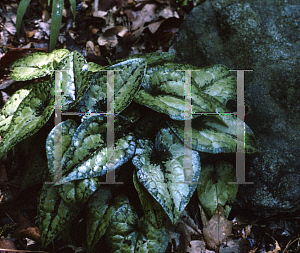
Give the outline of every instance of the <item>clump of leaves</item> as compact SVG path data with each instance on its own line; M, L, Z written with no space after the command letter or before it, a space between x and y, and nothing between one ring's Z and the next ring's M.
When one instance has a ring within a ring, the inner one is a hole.
M234 115L225 114L202 116L196 113L192 113L192 147L184 147L184 122L185 118L184 73L175 70L196 69L192 65L174 62L176 56L166 53L158 53L134 56L105 68L88 62L77 52L70 52L66 50L57 50L49 54L35 53L15 62L12 67L11 77L16 80L28 80L49 75L48 79L39 83L26 86L15 93L5 105L0 113L0 134L3 138L0 144L0 157L19 142L36 133L48 120L54 111L63 113L73 111L82 114L80 123L72 119L68 119L54 126L48 136L45 144L48 163L47 170L47 181L54 184L44 184L39 197L38 214L42 242L45 247L57 236L63 233L84 207L87 212L87 244L90 251L94 249L97 243L104 235L111 251L146 252L165 252L168 241L168 227L165 215L172 224L176 223L197 187L197 182L201 181L203 185L198 185L199 200L208 214L212 215L218 204L225 205L234 201L238 185L227 186L226 182L235 180L234 167L225 162L220 161L214 166L206 166L201 173L201 158L203 154L236 153L236 127L238 119ZM236 91L236 79L226 66L216 65L192 72L193 112L227 112L226 104L229 99L235 99ZM108 161L113 161L112 169L118 178L131 177L142 206L143 213L140 218L127 195L115 195L119 185L100 183L111 170ZM254 135L246 124L245 129L245 149L248 154L257 151ZM113 93L108 83L110 79L114 81L114 117L106 116L107 104L112 98L106 96ZM188 173L189 181L185 182L184 153L185 148L191 149L191 167ZM113 130L114 149L108 145L107 132ZM61 92L61 96L55 96L55 92ZM217 181L214 175L219 175ZM107 154L114 154L112 158Z
M50 38L50 42L49 51L51 52L54 50L56 42L58 38L60 28L62 19L62 15L64 4L64 0L52 0L52 10L51 19ZM29 4L31 0L21 0L17 12L16 26L18 37L19 35L20 27L22 19ZM73 15L75 21L76 9L76 0L69 0L72 8ZM48 5L50 5L51 0L48 0Z

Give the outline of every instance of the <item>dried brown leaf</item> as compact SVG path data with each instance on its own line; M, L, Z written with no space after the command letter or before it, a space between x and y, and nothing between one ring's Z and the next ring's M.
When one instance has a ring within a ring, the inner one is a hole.
M217 208L214 214L210 220L206 223L203 229L203 233L205 241L206 241L207 247L209 249L216 250L214 251L219 252L219 248L222 243L232 232L232 222L228 220L225 216L224 209L221 204L218 204Z

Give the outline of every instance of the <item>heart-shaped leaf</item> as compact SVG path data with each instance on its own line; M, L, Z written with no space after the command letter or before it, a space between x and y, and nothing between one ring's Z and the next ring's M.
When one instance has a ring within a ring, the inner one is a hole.
M192 150L192 163L191 168L184 169L184 146L176 136L168 129L162 129L156 136L156 145L159 156L159 161L154 161L154 147L151 141L146 139L142 140L143 139L138 140L137 149L132 161L137 169L137 176L138 180L147 190L162 207L168 215L173 224L175 224L189 201L196 188L195 182L198 182L200 174L200 158L198 152ZM188 175L188 180L185 180L185 174ZM191 181L193 183L185 182L187 181Z
M48 75L52 73L54 69L57 65L69 52L68 50L64 49L59 49L61 50L56 50L51 53L36 52L29 55L14 62L10 67L13 71L9 76L14 80L19 81L23 81L30 80Z
M41 240L44 247L46 247L54 238L60 234L63 230L79 213L80 209L75 207L71 207L64 202L58 193L57 189L54 185L48 184L44 184L40 194L38 208L38 214L39 228L41 232Z
M119 113L123 111L131 102L134 96L139 89L141 85L146 65L145 60L141 59L132 59L127 61L111 66L105 69L106 71L99 72L94 75L90 86L85 94L79 104L78 111L83 112L107 112L107 71L114 70L122 70L120 71L115 71L114 76L115 76L113 86L109 88L114 90L115 96L114 100L115 104L114 112Z
M211 164L204 165L202 168L200 177L199 181L201 182L197 188L198 197L200 202L207 214L211 217L214 213L217 207L218 203L223 206L227 203L229 204L234 203L238 189L238 185L234 184L228 184L228 182L235 182L236 178L236 171L234 167L228 162L224 161L218 161L214 166ZM228 217L229 212L226 216Z
M137 215L133 207L129 202L127 197L123 195L119 195L114 201L112 207L116 210L111 217L109 226L106 233L106 238L110 248L110 252L126 252L149 253L153 252L164 253L167 247L169 235L168 234L168 230L165 225L158 229L152 226L150 222L144 217L139 220Z
M14 115L10 123L0 144L0 157L11 148L21 141L37 132L43 125L47 122L54 110L54 98L51 98L51 92L53 87L50 82L44 82L38 84L30 90L29 94L22 100L17 109L14 113Z
M237 152L237 124L240 124L243 128L243 123L236 116L227 114L228 115L223 115L206 115L196 119L192 121L192 148L196 150L201 152L214 153L233 153ZM254 135L250 128L245 124L245 151L248 153L252 153L256 152L257 146ZM184 122L171 120L168 120L168 123L171 128L181 140L183 143L184 139ZM244 146L243 143L240 144Z
M21 89L20 89L13 94L5 104L1 110L0 113L0 135L4 137L5 132L9 126L13 117L13 115L24 98L28 95L30 91L33 87L32 85L29 85L25 87Z
M61 84L62 100L61 102L63 111L67 111L78 103L87 89L90 83L92 76L92 72L89 72L87 63L84 57L79 53L75 51L71 53L65 57L60 62L57 67L59 72L55 76L56 82Z
M133 174L133 179L134 185L139 195L139 199L140 199L145 217L153 226L157 228L161 228L162 224L163 224L164 212L161 206L152 196L138 180L137 176L135 171Z
M107 146L106 142L107 126L106 117L100 115L96 115L86 119L77 129L77 127L74 121L69 121L61 125L62 126L61 130L57 127L50 132L47 142L47 153L51 178L54 178L57 170L61 170L61 174L63 177L55 184L60 184L65 182L82 179L98 177L106 174L108 169L107 166ZM114 123L115 125L115 156L114 169L118 168L129 160L133 156L135 149L135 137L131 134L123 134L120 130L124 131L131 123L122 116L117 115ZM54 147L54 143L59 140L61 135L67 139L62 139L63 143L56 150Z

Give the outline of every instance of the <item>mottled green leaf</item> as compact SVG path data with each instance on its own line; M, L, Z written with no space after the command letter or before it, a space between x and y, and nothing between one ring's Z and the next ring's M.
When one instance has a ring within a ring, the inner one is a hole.
M90 178L92 179L88 179L73 181L66 184L59 185L57 186L58 192L61 197L69 206L74 207L82 208L88 200L91 195L100 187L100 184L98 184L99 180L98 178Z
M41 240L44 247L46 247L54 238L60 234L63 230L79 213L81 209L77 208L71 207L64 202L59 195L57 189L54 185L50 184L44 184L40 194L38 208L38 217L39 227L41 234Z
M140 87L146 65L144 59L132 59L109 67L104 70L122 70L120 71L115 71L114 76L115 76L114 81L113 91L115 95L114 99L115 105L114 112L119 113L123 111L131 102L134 96ZM78 111L82 112L86 112L90 110L92 112L107 112L107 75L106 71L102 71L97 73L94 75L90 86L85 94L79 104Z
M150 222L145 218L147 217L142 217L140 220L140 232L138 235L138 240L136 244L135 251L133 252L138 253L153 253L151 252L159 253L163 253L165 252L168 245L169 237L169 231L165 224L159 228L157 228Z
M35 133L47 122L54 110L54 98L51 98L51 91L53 87L50 82L44 82L36 85L22 101L15 112L13 117L0 144L0 157L11 148L19 142Z
M217 161L215 165L207 164L202 167L201 173L199 181L202 183L198 185L197 189L198 197L200 202L207 214L211 217L214 213L219 202L223 207L226 204L232 204L235 200L238 189L238 185L234 184L228 184L228 182L236 182L236 171L234 167L228 162L224 161ZM227 218L229 213L227 211Z
M91 197L88 203L87 208L87 240L89 249L92 251L99 240L106 232L108 225L109 225L111 216L115 213L116 210L115 207L110 205L112 194L110 189L102 187L97 190Z
M88 62L88 71L95 72L97 72L105 68L106 68L106 66L102 66L97 64L93 62Z
M201 152L214 153L233 153L237 152L237 126L238 122L243 128L243 123L236 116L228 114L227 115L206 115L202 117L192 121L192 148L196 150ZM250 128L245 124L245 151L248 153L252 153L256 152L257 145L255 139L254 135ZM181 140L183 143L184 139L184 122L176 121L172 120L168 120L168 124ZM242 142L241 145L244 146Z
M184 168L184 147L178 138L167 129L162 129L157 135L155 144L158 154L157 153L158 159L154 159L155 156L153 152L154 147L150 140L142 139L138 140L136 151L132 161L137 169L137 177L139 181L162 207L168 215L173 224L175 224L189 201L196 188L196 184L187 182L187 181L198 182L200 174L200 158L198 152L192 150L192 159L191 168Z
M0 112L0 136L4 136L5 131L6 131L10 124L13 117L13 115L24 98L28 95L30 91L33 87L34 86L30 85L20 89L13 94L5 104Z
M138 182L137 176L135 171L133 174L133 180L136 191L137 190L141 204L142 204L143 211L145 216L152 225L157 228L161 228L162 224L163 224L164 212L161 206L160 205L151 195L145 188L139 181Z
M61 174L63 178L55 183L59 184L70 181L88 178L98 177L106 174L108 169L107 166L107 146L106 141L107 127L106 116L97 115L86 119L77 129L74 121L68 121L60 126L66 127L61 129L63 143L56 149L54 149L54 143L58 143L61 138L60 129L56 126L57 130L53 129L49 135L47 141L47 152L50 174L53 178L57 170L61 170ZM123 117L119 116L116 116L115 125L115 156L114 169L118 168L129 160L133 156L135 149L135 137L131 134L123 134L124 129L131 123ZM60 151L62 147L64 151Z
M109 226L106 230L106 239L108 244L110 248L110 252L150 253L154 252L160 253L164 253L167 247L169 236L168 230L165 224L159 229L153 227L149 221L144 217L139 220L137 215L133 207L129 202L127 197L123 195L119 195L114 201L111 207L116 210L111 217Z
M119 252L133 252L137 241L138 231L138 217L133 207L129 202L128 198L124 195L120 195L114 199L114 202L112 206L114 206L116 211L113 214L110 221L109 227L107 228L106 237L107 242L110 248L110 252L118 253Z
M69 53L69 51L65 49L56 50L51 53L36 52L29 55L14 62L10 67L13 70L10 76L13 80L19 81L23 81L30 80L48 75L52 73L54 69L57 65L59 61Z
M49 173L51 180L56 181L61 179L56 177L61 177L63 172L61 166L61 161L63 156L69 147L71 143L72 136L73 136L77 128L77 123L73 120L69 119L60 123L53 128L49 134L46 141L46 151L48 162Z
M84 57L79 53L75 51L71 53L65 57L61 60L57 67L60 72L56 74L55 78L57 82L61 83L62 98L61 102L63 111L67 111L78 103L81 98L87 89L90 83L92 77L92 73L87 71L88 67L87 63Z

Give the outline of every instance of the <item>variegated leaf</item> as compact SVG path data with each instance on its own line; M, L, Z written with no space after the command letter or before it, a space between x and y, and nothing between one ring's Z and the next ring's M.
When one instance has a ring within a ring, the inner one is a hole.
M201 204L207 214L211 217L214 213L219 203L223 206L226 204L232 204L235 200L238 189L238 185L234 184L228 184L228 182L236 182L236 171L234 167L228 162L224 161L217 161L215 165L209 164L203 165L199 181L202 184L198 184L197 189L198 197ZM227 210L227 217L228 217L230 210Z
M72 137L77 129L77 125L75 121L69 119L65 121L60 123L53 128L49 134L46 141L46 151L48 162L49 173L51 180L57 181L60 180L63 173L61 163L62 158L65 153L70 146Z
M140 88L146 65L144 59L132 59L109 67L105 69L106 71L96 73L93 77L91 84L87 91L84 95L82 99L79 104L78 111L83 112L107 112L107 71L112 70L122 70L120 71L115 71L114 76L115 76L113 90L115 94L115 99L114 97L115 105L114 112L119 113L123 111L131 102L135 94Z
M99 115L86 119L77 129L75 122L71 121L62 124L63 128L60 130L57 125L57 130L53 129L49 135L47 142L47 153L49 164L50 174L54 177L60 169L63 176L59 181L55 181L57 185L65 182L89 178L98 177L106 174L108 170L107 163L107 146L106 142L107 126L106 117ZM114 123L115 125L115 156L114 169L118 168L129 160L133 156L135 149L135 137L131 134L124 134L123 132L126 128L131 123L122 116L117 115ZM54 147L54 143L59 141L61 134L66 140L62 139L63 143L56 150ZM62 147L64 151L60 151Z
M23 81L30 80L48 75L52 73L58 62L68 54L69 54L69 51L65 49L59 49L61 50L56 50L51 53L45 53L39 52L33 53L29 55L14 62L10 67L14 71L9 76L14 80L19 81Z
M178 138L167 129L163 129L156 135L156 146L158 150L158 161L154 161L154 156L153 151L154 147L150 140L144 139L145 140L140 139L138 142L135 155L132 161L137 169L137 176L139 181L162 207L168 215L173 224L176 223L181 213L188 203L192 195L196 188L196 184L187 182L185 181L198 182L200 174L200 158L198 152L192 151L192 160L191 168L184 169L184 147ZM185 175L189 178L186 180Z
M136 171L133 174L133 180L136 191L137 190L139 197L143 210L145 217L155 228L161 228L162 224L163 224L164 212L161 206L152 196L138 180L137 178Z
M48 82L44 82L36 85L22 101L15 112L13 117L10 123L0 144L0 157L11 148L19 142L35 133L47 122L54 110L54 98L51 98L52 83Z
M134 253L153 253L151 252L163 253L165 252L168 245L169 237L169 231L165 224L163 224L160 228L156 228L152 223L143 216L140 220L140 232L138 235L137 241Z
M100 184L98 184L99 180L98 178L91 178L89 179L79 180L56 186L58 190L58 192L61 197L69 206L74 207L82 208L88 200L91 195L100 187Z
M114 214L116 210L115 206L110 205L112 194L110 190L107 187L103 186L97 190L91 197L88 203L87 210L87 238L88 246L91 251L93 250L96 244L100 239L106 232L107 228L109 225L111 217Z
M59 72L55 76L56 82L61 83L62 101L61 102L63 111L67 111L78 103L81 98L88 87L90 83L92 77L92 73L88 71L88 66L86 61L84 57L79 53L75 51L66 56L57 66Z
M196 150L201 152L214 153L233 153L237 152L237 123L243 128L243 124L240 119L233 115L228 114L220 115L206 115L193 121L192 122L192 148ZM245 151L248 153L252 153L256 152L257 146L254 135L250 128L245 124ZM184 139L184 122L168 120L169 125L179 138L180 138L183 143ZM244 144L239 142L242 146Z
M138 217L133 207L129 202L128 198L124 195L120 195L115 198L112 205L116 210L111 217L109 226L106 232L106 239L108 244L110 248L110 252L118 253L119 252L130 252L134 253L135 246L137 241L138 233Z
M9 126L13 117L13 115L24 98L28 95L30 91L33 87L33 85L29 85L25 87L21 89L20 89L13 94L5 104L1 110L0 113L0 136L4 136L5 132Z
M54 238L60 234L63 230L79 213L80 209L75 207L71 207L65 203L59 195L57 189L54 185L50 184L44 184L40 194L38 208L38 216L39 228L41 232L41 240L44 247L46 247Z

